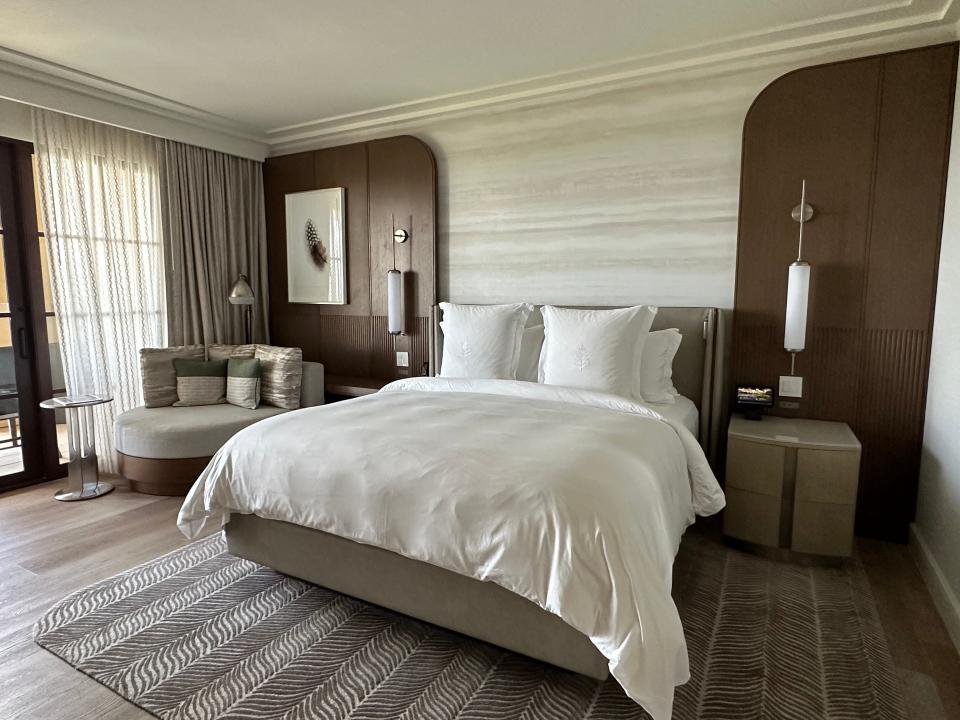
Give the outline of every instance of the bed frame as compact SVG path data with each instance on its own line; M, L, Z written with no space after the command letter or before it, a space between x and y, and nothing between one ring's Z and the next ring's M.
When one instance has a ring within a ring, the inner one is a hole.
M477 580L373 546L362 544L317 530L251 515L232 515L225 532L230 553L273 568L281 572L590 677L602 679L608 675L607 662L586 636L530 601L495 584ZM674 361L674 382L678 390L696 403L700 414L700 442L710 453L715 415L719 413L722 348L722 326L718 309L661 307L652 329L679 328L685 337ZM438 371L443 347L438 324L439 313L435 307L430 339L431 371Z

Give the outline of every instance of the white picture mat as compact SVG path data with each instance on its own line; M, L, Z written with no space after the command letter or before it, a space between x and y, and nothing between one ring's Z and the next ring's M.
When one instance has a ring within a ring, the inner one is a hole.
M344 234L344 187L285 194L287 250L288 301L294 303L323 304L346 304L346 264ZM327 250L327 264L322 268L318 267L312 258L306 240L306 223L312 219L318 235Z

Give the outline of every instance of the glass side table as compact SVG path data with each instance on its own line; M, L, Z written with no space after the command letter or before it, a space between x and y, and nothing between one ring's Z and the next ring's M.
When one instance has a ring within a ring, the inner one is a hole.
M110 482L100 482L99 477L93 423L93 407L111 402L113 398L109 395L91 394L51 398L40 403L40 407L53 410L62 409L66 411L69 451L68 486L56 492L54 498L61 501L75 501L95 498L111 492L114 488Z

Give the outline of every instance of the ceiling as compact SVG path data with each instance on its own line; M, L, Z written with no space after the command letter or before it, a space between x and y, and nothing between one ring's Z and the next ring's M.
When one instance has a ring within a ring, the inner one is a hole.
M562 82L566 73L601 72L610 67L650 65L668 57L692 57L833 33L851 33L892 23L906 26L944 17L951 0L499 0L169 0L161 2L119 0L0 0L0 45L14 52L3 55L5 62L29 64L74 82L110 88L122 95L136 91L141 101L171 103L225 119L257 135L418 102L541 78L541 82Z

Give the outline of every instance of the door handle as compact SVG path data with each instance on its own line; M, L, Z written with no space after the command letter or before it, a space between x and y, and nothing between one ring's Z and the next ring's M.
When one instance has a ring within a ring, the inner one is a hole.
M31 355L28 351L26 328L21 326L17 332L17 338L18 352L21 358L25 360L31 359Z

